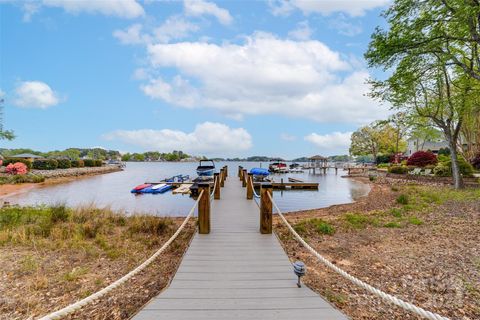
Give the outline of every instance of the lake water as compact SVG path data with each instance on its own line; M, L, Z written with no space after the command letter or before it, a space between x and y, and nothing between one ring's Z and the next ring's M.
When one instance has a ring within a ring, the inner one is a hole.
M51 204L65 204L69 206L75 206L94 205L98 207L110 207L115 210L121 210L131 213L148 213L160 215L179 216L186 215L194 202L188 195L174 195L170 192L163 194L143 194L139 195L131 194L130 190L135 186L147 181L158 181L164 178L179 174L188 174L192 177L196 176L196 163L176 163L153 162L149 163L128 163L124 171L82 178L75 181L59 184L34 188L27 192L3 199L14 204L26 205ZM319 190L298 190L274 191L274 197L281 210L286 212L290 211L320 208L336 204L350 203L359 197L366 195L370 189L367 185L349 179L341 178L344 173L341 169L336 176L334 170L329 170L326 175L303 173L277 174L273 175L276 182L283 178L286 182L290 176L306 181L319 182ZM254 167L268 167L268 163L244 162L219 162L215 164L218 169L228 164L230 177L236 177L238 166L241 165L248 170ZM228 183L240 183L236 180Z

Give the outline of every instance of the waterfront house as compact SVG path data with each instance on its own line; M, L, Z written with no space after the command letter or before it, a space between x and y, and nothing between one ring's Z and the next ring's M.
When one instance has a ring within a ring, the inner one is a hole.
M44 158L42 157L34 154L26 153L22 153L24 154L19 154L10 156L9 158L16 159L20 159L27 160L32 162L36 159Z
M441 139L435 140L429 141L431 140L424 140L413 138L411 138L407 140L407 147L406 156L410 156L414 153L418 151L427 151L429 150L435 154L439 154L438 153L440 149L448 148L448 145L447 141Z

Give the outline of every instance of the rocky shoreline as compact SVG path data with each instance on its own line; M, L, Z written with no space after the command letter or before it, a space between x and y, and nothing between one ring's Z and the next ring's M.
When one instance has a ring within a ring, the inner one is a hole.
M44 170L38 170L32 169L30 172L33 174L42 176L48 179L52 178L56 178L75 177L87 175L92 175L122 171L123 169L116 165L106 165L101 167L93 167L71 168L66 169Z

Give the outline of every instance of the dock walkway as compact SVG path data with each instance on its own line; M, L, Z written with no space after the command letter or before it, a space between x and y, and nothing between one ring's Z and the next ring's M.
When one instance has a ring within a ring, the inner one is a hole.
M163 292L148 303L133 319L138 320L169 319L183 320L190 319L202 320L229 319L273 319L277 320L296 319L308 320L313 319L343 320L347 318L317 294L305 286L297 289L296 280L290 261L274 234L259 234L259 210L254 200L246 200L245 191L234 177L229 177L225 182L225 186L222 190L221 200L212 201L211 212L211 233L204 235L196 233L170 286Z

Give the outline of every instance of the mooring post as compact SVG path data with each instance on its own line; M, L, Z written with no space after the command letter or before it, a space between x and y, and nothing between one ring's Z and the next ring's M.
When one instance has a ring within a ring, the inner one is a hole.
M242 178L242 187L246 187L247 183L247 170L245 169L243 169Z
M225 169L223 168L222 167L221 171L219 183L219 185L222 189L224 187L224 183L226 175Z
M240 182L242 179L243 167L241 166L239 166L238 171L238 175Z
M252 173L248 173L247 180L247 189L246 196L248 200L254 199L253 198L253 175Z
M272 234L272 202L269 196L269 193L271 197L273 188L271 183L262 183L261 188L261 194L260 217L260 234Z
M221 191L221 183L220 174L218 173L214 173L214 183L215 181L214 190L214 198L215 200L219 200L220 199Z
M224 169L225 178L228 177L228 165L227 167L225 164Z
M199 234L210 234L210 183L198 183L199 195L203 190L203 193L199 201L198 208L198 216Z

